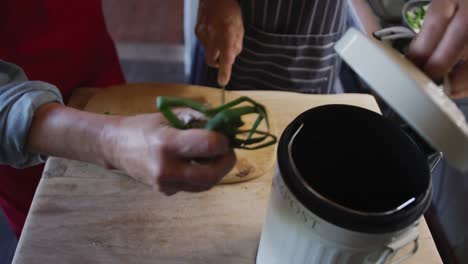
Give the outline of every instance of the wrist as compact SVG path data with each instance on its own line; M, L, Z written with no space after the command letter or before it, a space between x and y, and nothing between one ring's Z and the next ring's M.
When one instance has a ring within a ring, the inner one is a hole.
M108 122L105 122L100 132L98 139L98 148L100 159L100 165L108 169L120 169L119 163L120 164L117 153L120 153L119 146L120 138L119 134L122 133L120 126L124 117L114 116L109 118Z

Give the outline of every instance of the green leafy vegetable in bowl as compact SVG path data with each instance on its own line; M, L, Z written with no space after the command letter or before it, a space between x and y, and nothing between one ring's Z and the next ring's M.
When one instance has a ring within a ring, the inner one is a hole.
M406 21L408 25L414 32L419 33L422 27L424 20L426 14L430 4L424 4L426 5L416 6L412 7L410 10L406 11L405 15Z

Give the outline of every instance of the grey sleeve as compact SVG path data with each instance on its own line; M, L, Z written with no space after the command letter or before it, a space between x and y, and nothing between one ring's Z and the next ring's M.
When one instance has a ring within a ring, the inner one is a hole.
M45 157L38 154L28 153L26 150L26 143L29 131L35 111L45 103L58 102L64 104L59 90L53 85L44 82L36 81L29 81L22 69L15 65L0 60L0 160L0 164L5 164L17 168L22 168L35 165L45 161Z

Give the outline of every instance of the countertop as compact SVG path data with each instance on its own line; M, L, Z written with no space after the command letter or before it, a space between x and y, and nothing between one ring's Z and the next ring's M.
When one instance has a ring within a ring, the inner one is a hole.
M160 263L165 264L188 263L217 263L254 264L262 225L264 221L274 167L260 177L243 183L220 185L207 192L193 194L189 193L181 193L168 197L122 174L111 171L86 163L58 158L50 158L47 162L43 177L39 185L18 246L13 263L17 264L46 263ZM280 133L290 121L300 113L314 106L333 103L353 104L378 112L378 106L372 96L352 94L342 95L307 95L283 92L261 91L238 91L239 94L250 96L266 105ZM415 256L405 263L442 263L423 218L420 225L420 247ZM83 99L93 95L74 95ZM76 104L77 100L72 100L72 104Z

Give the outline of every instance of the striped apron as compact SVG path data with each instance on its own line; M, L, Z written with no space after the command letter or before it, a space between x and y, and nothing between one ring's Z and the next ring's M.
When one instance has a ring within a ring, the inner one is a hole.
M339 72L340 61L333 48L334 43L339 39L345 29L346 21L346 0L240 0L245 29L245 34L242 53L237 57L233 66L232 77L227 89L243 89L286 90L305 93L325 94L334 93L334 84Z

